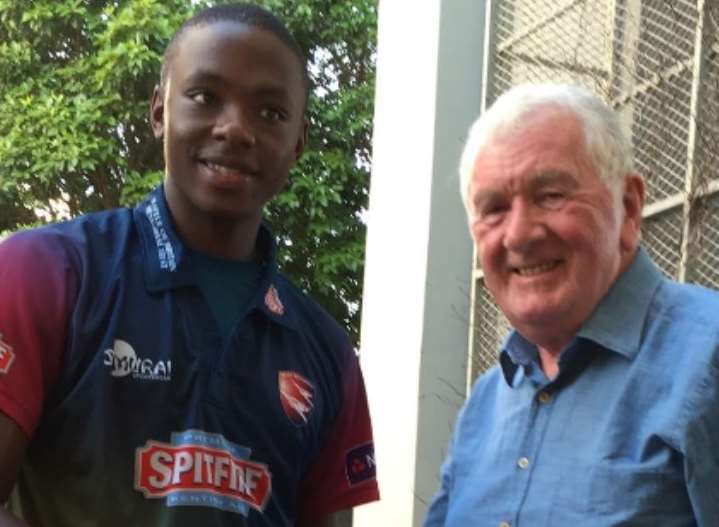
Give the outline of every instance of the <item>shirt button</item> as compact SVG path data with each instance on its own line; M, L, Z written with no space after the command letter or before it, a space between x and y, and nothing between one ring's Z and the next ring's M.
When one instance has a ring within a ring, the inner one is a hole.
M549 393L545 392L541 392L538 397L539 402L544 404L548 403L551 399L551 395Z
M525 469L529 467L530 462L529 461L526 457L520 457L517 462L517 466L521 469Z
M511 527L510 523L504 521L499 524L499 527Z

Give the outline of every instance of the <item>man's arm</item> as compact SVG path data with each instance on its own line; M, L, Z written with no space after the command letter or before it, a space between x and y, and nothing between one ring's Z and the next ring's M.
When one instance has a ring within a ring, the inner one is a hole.
M24 527L28 525L12 515L1 505L6 503L15 483L28 440L16 423L0 411L0 527Z

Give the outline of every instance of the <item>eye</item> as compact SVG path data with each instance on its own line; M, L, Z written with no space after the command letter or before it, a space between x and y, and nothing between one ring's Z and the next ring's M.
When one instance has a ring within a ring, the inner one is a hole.
M547 210L556 210L562 207L566 201L567 197L566 197L565 193L557 191L544 191L539 194L538 198L538 202L539 206Z
M500 202L494 203L487 203L478 207L477 212L477 217L480 222L486 225L496 225L501 221L509 206Z
M209 105L213 104L217 101L217 97L211 92L207 90L199 90L188 93L189 97L195 102L201 105Z
M286 113L279 109L269 107L265 107L260 110L260 117L268 121L275 122L282 121L286 120Z

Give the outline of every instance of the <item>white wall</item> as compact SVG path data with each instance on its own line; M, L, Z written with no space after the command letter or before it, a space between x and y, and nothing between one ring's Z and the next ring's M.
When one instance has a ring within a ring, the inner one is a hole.
M480 109L485 7L481 0L381 0L379 6L379 36L373 148L361 342L361 355L374 425L381 501L355 510L354 527L396 527L421 525L427 505L438 484L438 472L457 410L463 401L466 376L471 260L472 251L458 190L457 165L466 131Z

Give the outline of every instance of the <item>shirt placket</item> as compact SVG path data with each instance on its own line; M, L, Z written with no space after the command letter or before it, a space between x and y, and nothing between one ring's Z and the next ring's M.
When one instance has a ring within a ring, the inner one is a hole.
M528 391L532 401L528 408L527 425L516 459L512 460L517 481L515 488L521 489L513 517L500 523L500 527L518 527L522 525L529 527L540 527L535 522L531 524L522 521L522 513L526 508L528 499L531 493L537 471L540 454L543 448L544 439L551 420L556 394L551 391L551 382L540 386L535 382L529 381L532 386Z

